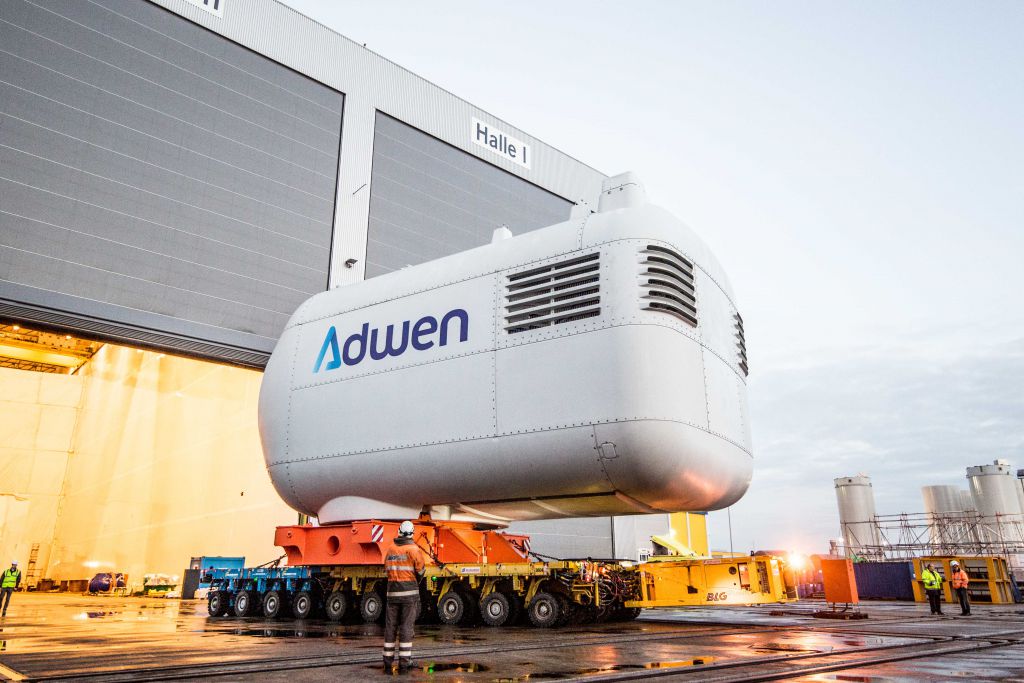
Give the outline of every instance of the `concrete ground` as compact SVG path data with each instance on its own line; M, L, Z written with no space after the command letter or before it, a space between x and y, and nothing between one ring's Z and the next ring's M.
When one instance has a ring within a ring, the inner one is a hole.
M1024 608L1017 606L976 606L972 617L959 617L950 605L942 618L929 615L926 606L903 603L874 603L861 607L871 618L859 621L822 620L810 616L822 603L802 602L794 606L645 611L637 621L542 630L524 626L499 629L419 626L415 643L416 668L403 681L508 681L564 680L605 681L691 678L704 681L796 680L805 681L1024 680ZM7 617L0 622L0 675L15 680L191 680L216 676L222 680L299 681L380 679L381 628L376 625L341 625L283 620L209 618L204 602L60 594L15 594Z

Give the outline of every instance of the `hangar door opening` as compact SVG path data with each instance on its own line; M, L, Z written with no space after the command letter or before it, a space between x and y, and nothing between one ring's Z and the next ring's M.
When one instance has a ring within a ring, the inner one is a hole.
M141 589L146 574L161 574L176 584L193 556L230 555L260 564L281 555L273 543L273 527L296 522L295 513L282 502L267 477L258 437L256 407L261 373L254 370L117 345L97 343L9 322L0 327L0 558L18 560L29 586L81 585L99 572L126 572L131 590Z

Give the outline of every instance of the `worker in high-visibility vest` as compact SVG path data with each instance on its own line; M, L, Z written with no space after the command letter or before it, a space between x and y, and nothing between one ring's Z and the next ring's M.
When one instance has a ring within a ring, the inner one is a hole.
M13 560L10 568L4 571L0 579L0 606L2 606L2 616L5 616L12 594L19 586L21 577L21 573L16 560Z
M921 579L928 598L931 611L931 614L941 614L942 588L943 578L941 574L936 571L932 563L927 563L925 568L922 573Z
M419 584L425 570L425 560L422 552L413 539L415 528L411 521L402 521L398 535L385 551L385 569L388 577L383 652L384 673L391 673L397 645L400 673L407 673L411 666L414 625L421 603Z
M962 615L966 616L971 614L968 592L969 580L968 574L960 567L958 562L954 561L951 564L951 585L957 597L962 611Z

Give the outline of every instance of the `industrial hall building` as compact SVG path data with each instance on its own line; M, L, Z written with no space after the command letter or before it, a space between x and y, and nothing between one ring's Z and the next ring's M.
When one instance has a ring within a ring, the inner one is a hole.
M245 556L252 565L274 559L273 528L296 519L270 485L259 443L256 406L262 369L293 310L313 294L486 244L501 225L518 234L560 222L596 206L604 174L274 0L4 0L0 5L0 523L0 558L20 560L29 581L84 579L99 571L179 574L193 555ZM517 524L515 530L531 533L535 550L559 556L637 557L653 534L669 531L669 515L567 519Z

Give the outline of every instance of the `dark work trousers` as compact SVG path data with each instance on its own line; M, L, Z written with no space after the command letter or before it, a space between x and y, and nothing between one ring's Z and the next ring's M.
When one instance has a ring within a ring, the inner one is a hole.
M928 598L932 614L942 614L941 608L942 594L941 589L930 589L926 591Z
M965 587L955 589L963 615L970 615L970 606L968 594L968 589Z
M2 588L0 591L0 604L2 604L2 614L6 615L7 608L11 599L11 596L15 589L13 588Z
M393 598L388 599L385 617L384 642L383 655L385 662L392 662L395 655L397 635L397 647L400 665L409 665L412 655L412 642L414 634L414 622L418 615L420 606L420 596L411 597Z

